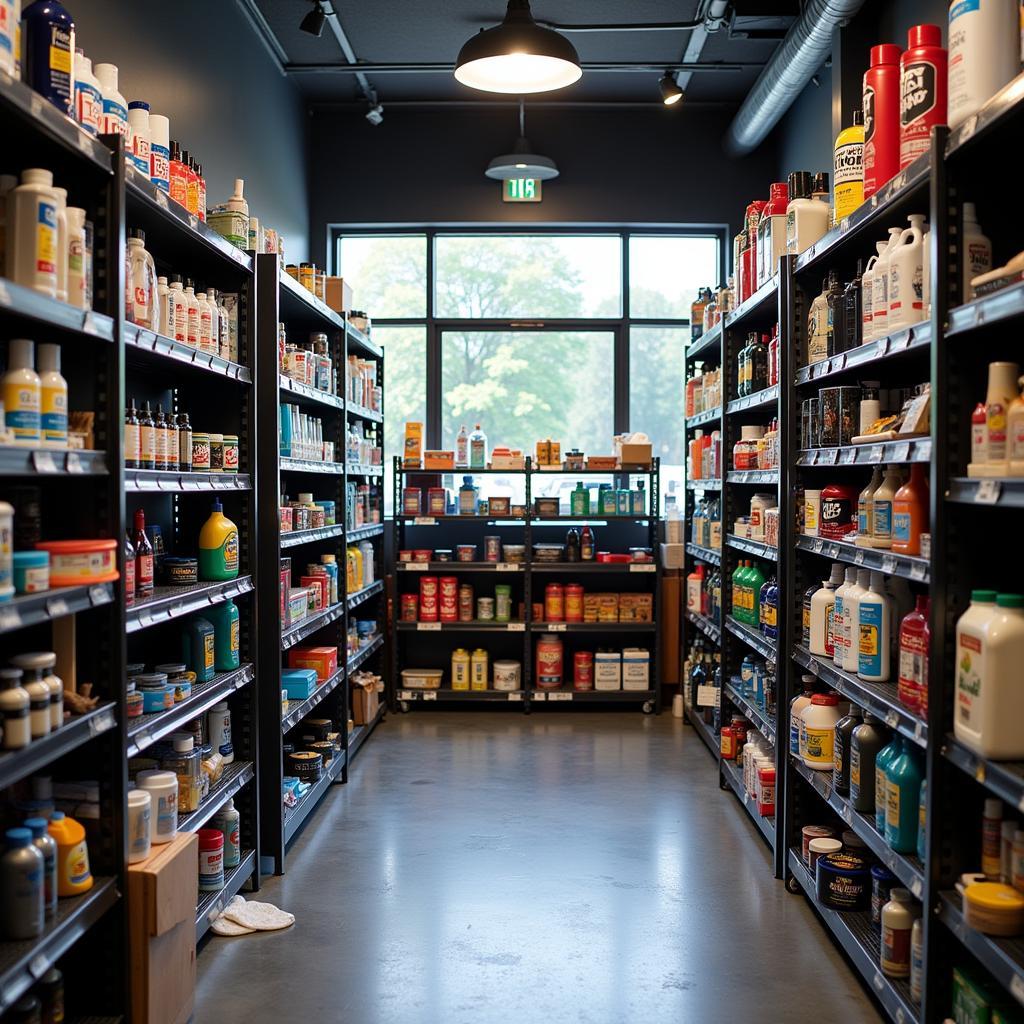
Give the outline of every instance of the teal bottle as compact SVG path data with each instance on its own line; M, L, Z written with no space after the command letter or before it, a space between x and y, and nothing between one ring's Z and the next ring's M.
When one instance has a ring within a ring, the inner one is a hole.
M214 665L217 672L232 671L238 668L240 663L239 650L239 611L233 601L227 600L204 611L204 615L214 627Z
M900 854L916 853L917 842L921 771L919 759L912 749L910 741L900 736L900 751L897 757L890 762L887 769L887 783L886 840L893 850Z
M590 498L589 491L584 485L582 481L578 481L576 487L571 493L570 502L571 515L576 516L581 516L590 514Z
M875 827L882 836L886 836L887 800L887 773L888 767L899 755L901 749L898 735L887 745L880 750L875 760Z

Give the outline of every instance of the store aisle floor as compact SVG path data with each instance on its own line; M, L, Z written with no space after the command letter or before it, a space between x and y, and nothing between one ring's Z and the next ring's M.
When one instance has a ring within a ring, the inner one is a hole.
M523 715L415 713L389 717L359 755L350 787L336 787L293 848L286 876L266 880L260 896L296 914L297 924L288 932L231 939L212 937L198 959L197 1024L216 1021L322 1020L385 1024L658 1024L662 1022L808 1019L815 1011L810 993L829 992L830 1024L875 1021L878 1015L805 902L771 878L766 847L730 793L718 789L709 756L694 732L669 716L540 713Z

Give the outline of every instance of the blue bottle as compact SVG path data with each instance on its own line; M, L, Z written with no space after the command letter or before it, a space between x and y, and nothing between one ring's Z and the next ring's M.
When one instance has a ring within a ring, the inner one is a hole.
M921 773L919 760L907 739L900 737L900 754L887 766L887 804L885 837L890 847L898 853L915 853L917 849Z
M67 116L73 116L74 81L73 70L75 47L75 28L72 16L58 0L37 0L22 11L22 24L25 80L32 89L48 100Z
M752 658L748 655L743 660L741 664L741 685L740 689L742 696L748 699L752 697L754 689L754 663Z
M898 735L879 751L875 761L875 827L882 836L886 836L887 798L887 771L889 766L900 754L900 741Z

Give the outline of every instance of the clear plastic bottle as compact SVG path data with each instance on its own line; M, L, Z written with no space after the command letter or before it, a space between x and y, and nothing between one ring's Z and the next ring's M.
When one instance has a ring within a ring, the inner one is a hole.
M130 229L126 254L127 267L126 296L126 315L129 320L141 326L154 331L159 331L160 319L156 268L152 257L145 248L145 232L140 229Z
M477 469L486 469L488 460L488 443L487 436L477 423L469 437L470 468Z

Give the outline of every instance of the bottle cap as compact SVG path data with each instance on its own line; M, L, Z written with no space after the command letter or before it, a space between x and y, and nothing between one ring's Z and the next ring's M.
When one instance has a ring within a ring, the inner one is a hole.
M938 25L922 24L910 28L908 32L908 50L920 47L942 47L942 30Z
M1012 608L1020 608L1024 607L1024 596L1016 594L998 594L996 601L997 607Z
M38 358L38 366L41 371L46 372L53 372L60 373L60 346L55 344L41 343L39 347Z
M971 602L986 603L994 603L997 598L997 593L993 590L971 590Z
M881 65L898 65L902 54L901 48L895 44L879 44L871 48L870 53L870 66L875 67Z
M818 194L826 194L830 192L829 175L827 172L820 172L814 176L814 180L812 188L812 192Z
M30 844L32 840L32 832L27 828L11 828L6 831L5 836L8 846L16 848L20 847L24 847Z
M863 111L858 109L854 111L853 116L853 126L863 126L864 122L864 118Z
M817 706L838 706L839 702L839 698L834 694L828 693L826 694L815 694L811 699L811 704Z
M788 181L788 188L789 196L791 201L796 199L807 198L811 195L812 181L812 177L810 173L805 171L799 171L790 173Z
M128 107L129 110L136 109L142 109L148 112L150 110L150 106L147 102L136 100L129 102Z

